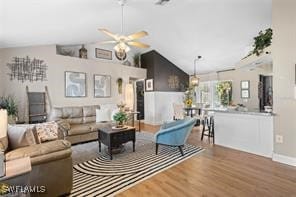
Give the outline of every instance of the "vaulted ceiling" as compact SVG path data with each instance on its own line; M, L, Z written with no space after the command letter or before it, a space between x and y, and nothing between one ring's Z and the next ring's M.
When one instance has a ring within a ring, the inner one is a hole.
M252 44L253 38L258 32L271 26L271 0L172 0L163 6L155 5L156 0L128 0L125 10L125 33L129 34L142 30L149 32L149 36L141 41L151 45L151 49L155 49L186 72L192 75L194 58L201 54L203 58L198 64L198 72L202 73L230 68L243 57L244 57ZM70 44L99 42L108 38L96 30L103 27L115 32L120 32L120 7L116 0L0 0L0 48L26 46L50 44Z

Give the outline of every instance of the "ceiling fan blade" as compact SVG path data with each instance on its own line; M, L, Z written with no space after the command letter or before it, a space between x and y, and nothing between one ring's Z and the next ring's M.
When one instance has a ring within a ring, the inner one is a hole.
M114 44L118 42L116 41L101 41L103 42L99 42L99 44Z
M100 28L101 29L97 29L100 31L111 37L117 41L118 39L119 41L119 37L115 34L114 34L111 32L109 30Z
M129 45L134 46L140 48L148 48L151 46L140 42L135 41L131 41L126 43Z
M139 32L132 34L126 37L130 40L133 40L141 38L148 35L149 34L145 31L140 31L142 32Z

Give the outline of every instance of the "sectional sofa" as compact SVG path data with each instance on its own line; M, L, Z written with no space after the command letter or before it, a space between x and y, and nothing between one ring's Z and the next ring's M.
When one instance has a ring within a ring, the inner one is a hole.
M31 136L29 141L28 129L22 137L22 134L18 135L19 131L19 126L11 126L10 131L16 136L17 134L19 139L14 139L8 136L0 139L0 150L5 152L5 157L6 161L14 160L25 157L30 157L32 169L30 173L29 180L31 186L45 186L46 190L46 193L39 194L37 193L32 193L31 196L38 196L47 197L67 195L71 192L72 186L73 174L72 170L71 143L65 140L61 139L56 140L43 143L36 142ZM26 144L21 144L24 139L26 142ZM18 147L15 145L18 144Z
M111 127L112 125L112 121L96 123L96 109L100 109L100 105L93 105L91 106L67 107L56 107L52 108L49 117L49 121L55 121L59 124L59 128L63 131L64 139L67 140L73 144L90 141L92 140L96 140L98 136L98 128Z

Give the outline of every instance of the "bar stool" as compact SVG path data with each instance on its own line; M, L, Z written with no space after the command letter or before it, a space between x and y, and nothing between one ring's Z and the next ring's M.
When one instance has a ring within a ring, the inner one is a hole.
M203 120L202 121L202 125L203 127L201 136L201 140L203 140L204 136L208 136L209 144L210 142L210 138L213 138L213 144L215 144L214 129L214 116L212 115L210 116L205 116ZM207 132L207 133L205 132L206 130Z

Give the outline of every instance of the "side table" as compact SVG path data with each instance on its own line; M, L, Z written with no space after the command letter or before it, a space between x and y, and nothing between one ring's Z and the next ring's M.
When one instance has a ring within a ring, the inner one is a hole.
M99 148L99 152L101 152L101 143L102 143L107 146L108 146L108 149L110 156L111 161L113 158L112 153L112 149L118 148L118 147L122 146L122 144L132 141L133 143L133 152L135 152L135 140L136 142L135 128L133 127L128 127L118 130L114 130L111 128L98 129L98 138Z

